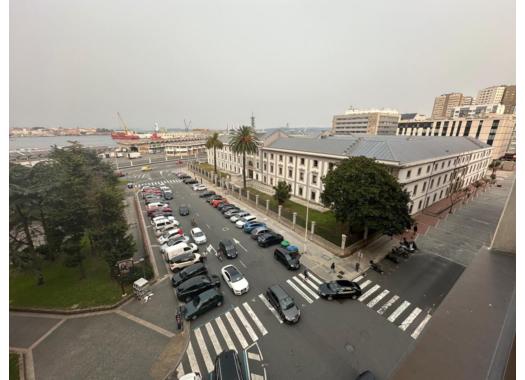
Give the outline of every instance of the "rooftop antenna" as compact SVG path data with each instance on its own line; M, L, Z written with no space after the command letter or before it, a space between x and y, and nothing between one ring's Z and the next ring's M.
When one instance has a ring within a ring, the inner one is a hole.
M255 118L253 114L253 113L252 111L251 120L251 126L254 130L255 128Z
M186 122L186 119L184 119L185 131L188 132L191 126L191 120L188 121L190 122Z

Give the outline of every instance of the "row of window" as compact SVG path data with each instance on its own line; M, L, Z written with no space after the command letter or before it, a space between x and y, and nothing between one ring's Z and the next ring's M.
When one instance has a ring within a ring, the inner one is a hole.
M295 191L293 183L288 183L292 188L292 194L296 195L300 197L305 198L305 192L303 187L301 186L297 186L297 191ZM310 190L310 200L316 202L317 202L318 192L315 190ZM274 177L270 177L267 182L267 177L263 175L263 182L272 186L274 186ZM278 182L278 180L276 181L275 182Z

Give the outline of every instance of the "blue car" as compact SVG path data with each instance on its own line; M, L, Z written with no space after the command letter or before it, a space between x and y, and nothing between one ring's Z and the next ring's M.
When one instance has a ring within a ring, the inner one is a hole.
M265 227L266 225L267 224L260 222L256 221L252 221L244 224L243 228L244 232L249 233L254 229L258 227Z

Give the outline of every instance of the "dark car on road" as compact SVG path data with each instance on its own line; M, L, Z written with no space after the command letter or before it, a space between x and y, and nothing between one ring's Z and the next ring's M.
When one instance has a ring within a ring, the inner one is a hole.
M319 292L320 296L329 300L347 298L356 299L361 296L362 292L360 287L357 283L347 280L338 280L319 284Z
M198 196L201 198L206 198L217 194L213 191L206 191L202 193Z
M197 263L183 269L177 273L172 276L172 287L176 287L185 281L191 278L199 275L203 275L208 273L207 269L203 263Z
M223 206L220 210L221 213L223 214L229 210L238 208L233 204L227 204Z
M163 190L163 195L165 200L172 200L173 198L173 193L170 189L170 191L166 190L164 192Z
M199 275L188 279L177 286L176 289L177 296L179 300L184 302L188 302L195 296L211 288L220 287L220 277L216 275Z
M180 205L179 208L179 215L182 216L186 216L190 214L190 212L189 207L188 207L185 205Z
M234 215L241 211L241 209L237 207L235 207L228 209L225 213L224 211L224 216L225 218L229 218Z
M263 227L258 227L253 229L250 233L251 238L255 240L257 240L259 236L265 233L271 232L272 231L269 227L265 226L261 226Z
M278 285L273 285L267 289L266 295L269 301L274 307L277 311L283 320L288 323L297 323L300 318L300 311L292 297L287 294L283 288Z
M209 203L210 203L215 200L219 199L223 199L221 195L215 194L211 196L206 198L206 202Z
M195 179L189 178L187 178L183 180L183 183L186 184L196 184L199 182Z
M215 362L214 371L210 375L210 380L244 380L243 374L239 360L238 353L234 350L226 350L217 355Z
M197 295L188 303L183 307L183 315L186 320L194 320L201 315L207 311L216 307L220 307L223 303L223 296L219 289L215 288L212 288Z
M282 235L272 231L259 235L257 239L258 245L261 247L267 247L272 245L281 243L284 239Z
M219 246L218 250L227 257L227 258L232 259L236 258L238 255L237 249L232 240L230 239L224 239L219 242Z
M224 202L220 202L217 206L217 210L221 211L222 209L228 205L231 205L225 200Z
M281 247L277 247L274 252L274 258L279 261L284 265L290 270L296 270L300 268L300 262L299 257L300 257L298 253L288 251L286 248Z
M247 222L243 227L243 231L246 233L251 233L252 230L259 227L265 227L266 225L265 223L257 221L250 221L252 222Z

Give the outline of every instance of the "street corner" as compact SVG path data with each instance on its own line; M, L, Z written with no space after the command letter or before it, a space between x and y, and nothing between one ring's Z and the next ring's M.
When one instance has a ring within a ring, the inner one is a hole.
M190 326L189 322L185 322L185 326L181 332L170 339L158 357L150 368L150 378L157 380L161 380L166 378L175 372L187 349L190 338Z
M51 330L57 327L63 320L62 318L50 316L51 317L21 315L17 313L10 313L9 318L9 346L11 347L27 349L34 345L34 344Z

